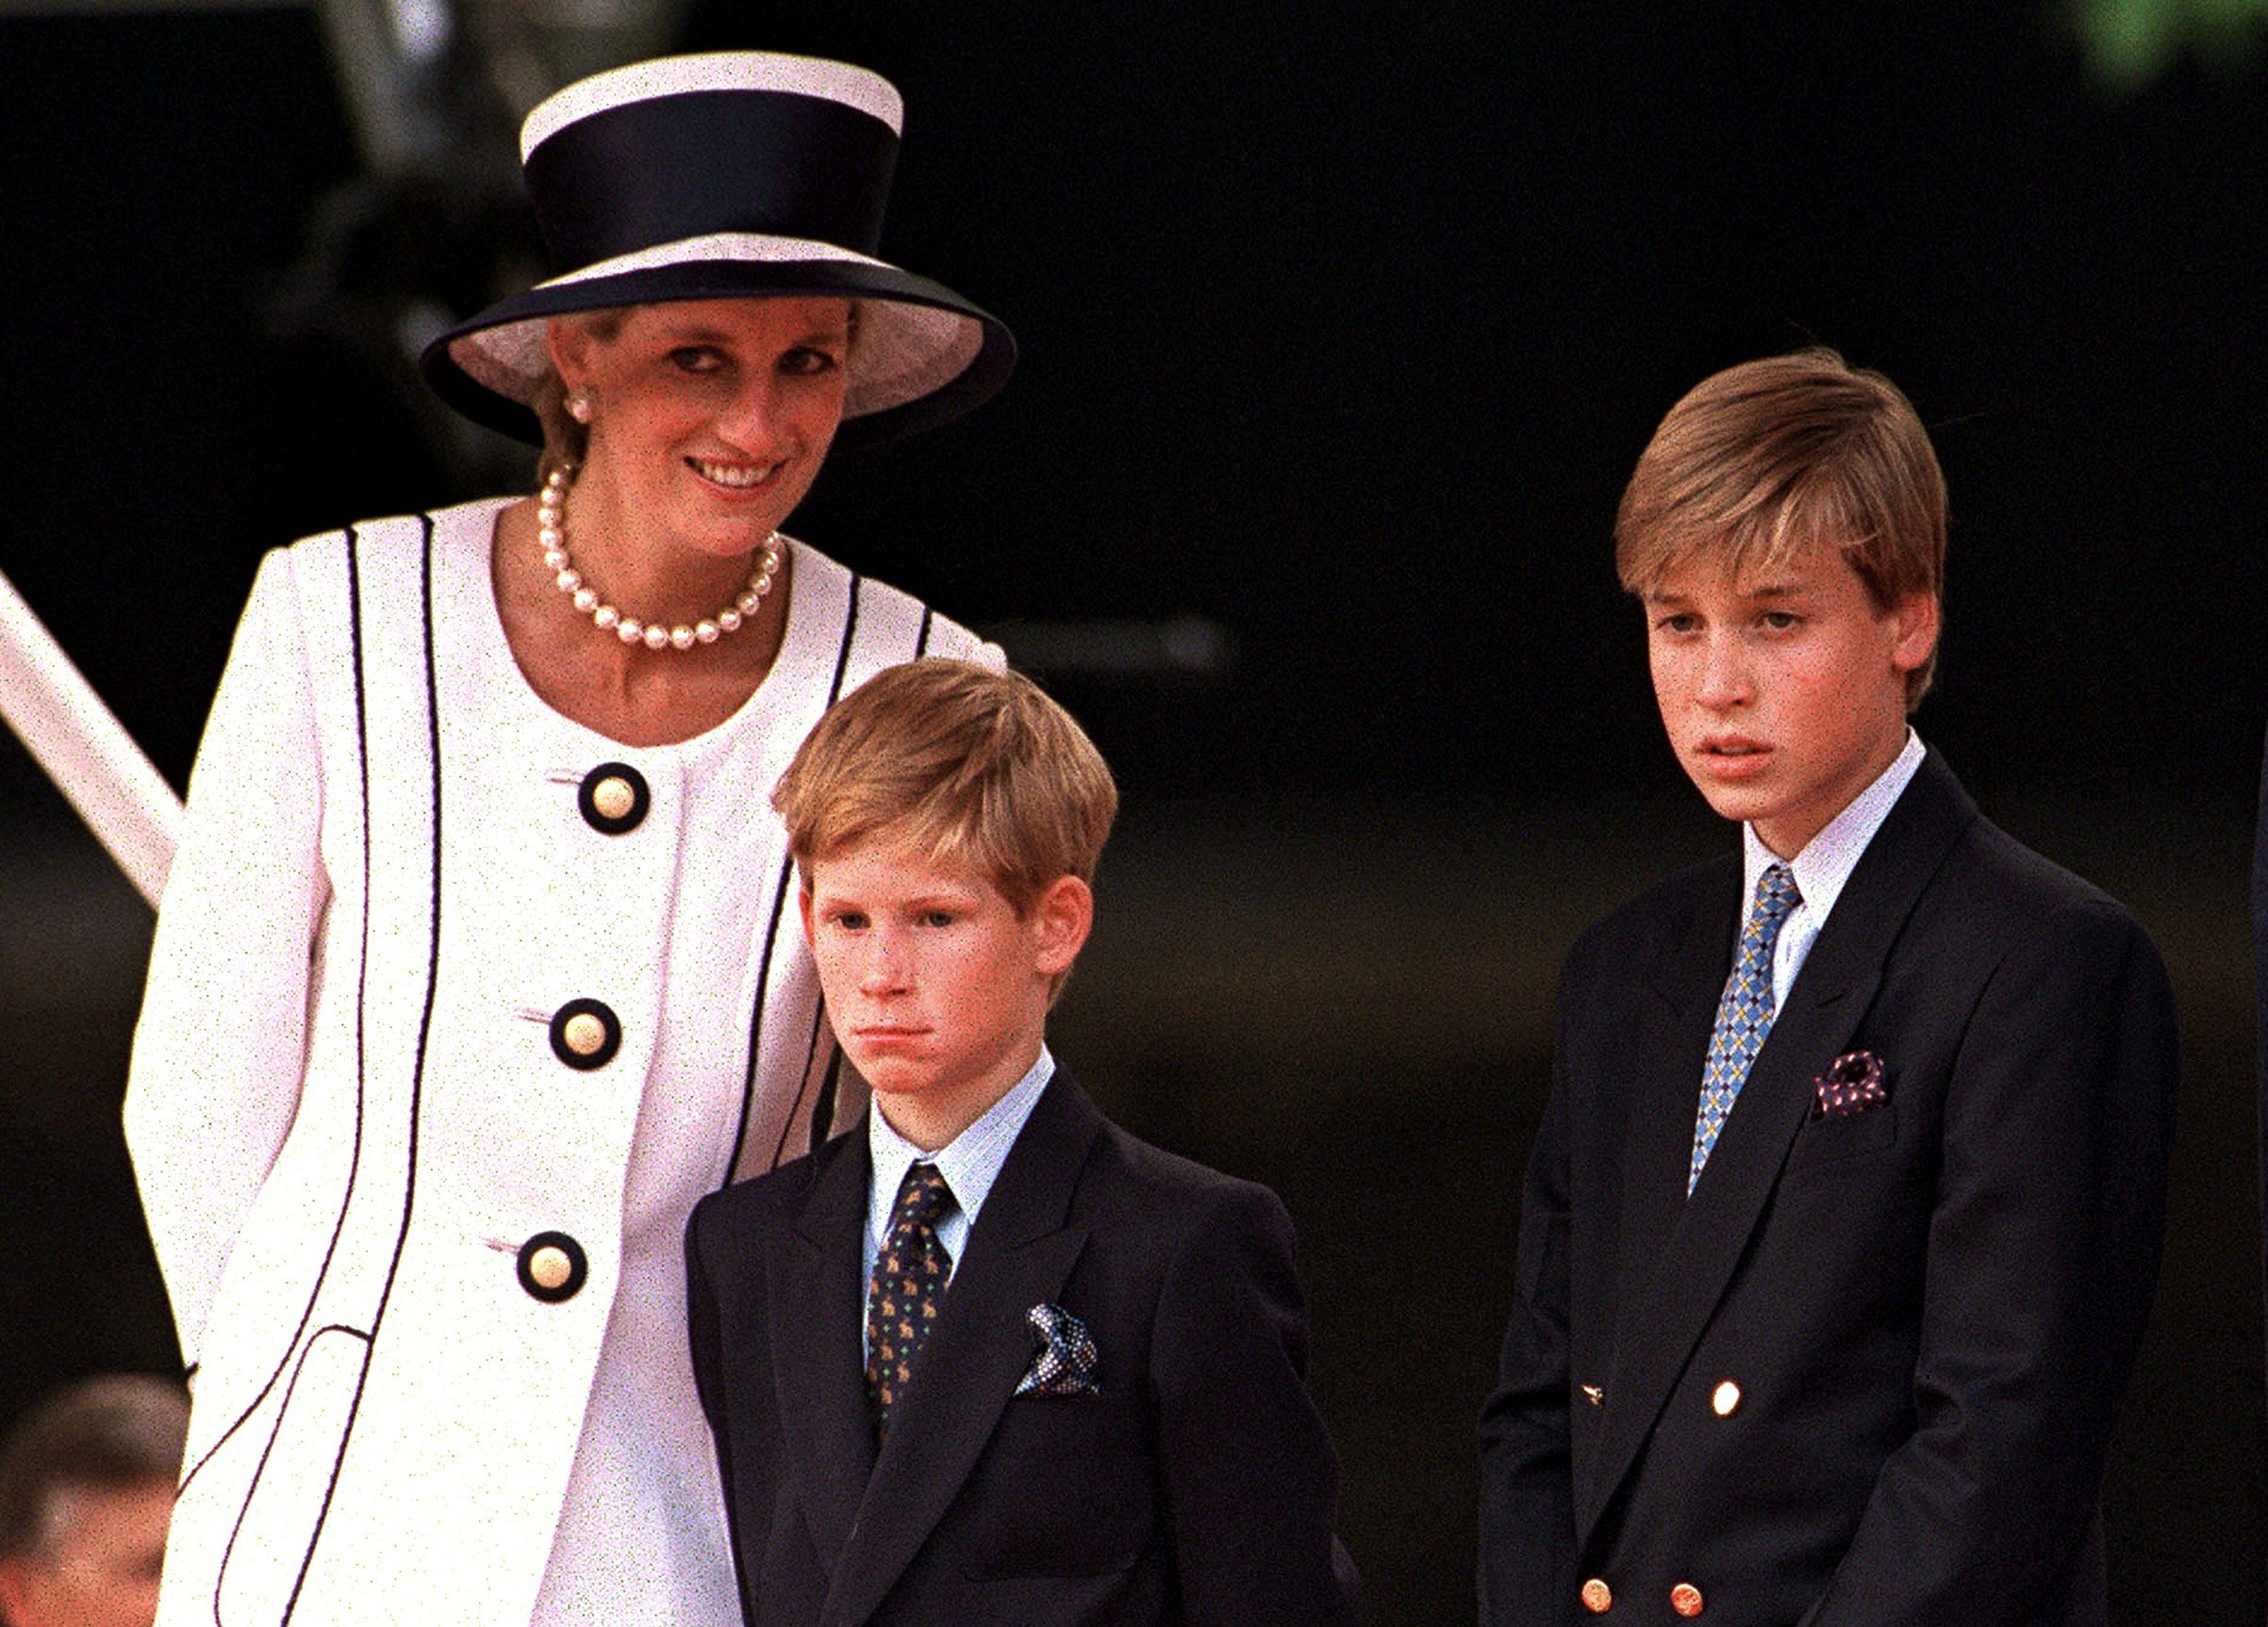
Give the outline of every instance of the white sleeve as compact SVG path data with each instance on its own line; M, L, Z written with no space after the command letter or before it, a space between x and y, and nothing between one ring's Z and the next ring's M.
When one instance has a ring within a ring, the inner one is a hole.
M180 844L160 908L124 1103L124 1124L141 1199L170 1297L185 1362L193 1366L229 1250L290 1128L302 1085L314 938L331 892L318 848L323 789L298 583L287 550L264 560L238 632L196 758Z

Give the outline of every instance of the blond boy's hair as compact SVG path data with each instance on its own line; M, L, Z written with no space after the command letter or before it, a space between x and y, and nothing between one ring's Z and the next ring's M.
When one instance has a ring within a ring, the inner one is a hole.
M875 837L909 841L933 860L963 865L987 877L1021 916L1048 887L1068 874L1090 884L1117 810L1117 794L1109 768L1077 722L1028 678L958 660L929 657L886 670L835 705L803 743L771 797L787 829L790 850L808 887L812 864Z
M48 1555L58 1536L62 1496L72 1491L120 1492L154 1484L171 1490L180 1472L189 1415L188 1396L179 1384L146 1374L113 1374L80 1380L52 1394L14 1426L0 1444L0 1561Z
M1947 502L1945 482L1928 436L1908 399L1880 373L1852 368L1832 349L1815 348L1734 366L1703 380L1672 407L1645 449L1620 502L1614 528L1617 570L1624 589L1643 596L1689 560L1711 558L1737 579L1786 563L1819 544L1831 545L1854 568L1879 611L1887 612L1914 592L1943 598ZM1927 691L1935 666L1935 651L1906 681L1909 711Z

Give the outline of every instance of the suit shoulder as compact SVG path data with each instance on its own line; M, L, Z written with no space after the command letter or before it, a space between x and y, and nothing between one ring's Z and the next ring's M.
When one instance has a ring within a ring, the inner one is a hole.
M901 658L938 656L973 661L1001 671L1006 660L1000 647L940 613L919 597L882 580L857 573L807 543L791 538L798 570L807 577L825 579L829 592L855 598L857 620L871 629L884 629L886 639L903 653Z
M2124 941L2156 950L2144 927L2125 905L2096 886L2028 847L1983 817L1978 817L1953 848L1938 884L1957 889L1962 910L1978 927L2035 939L2067 939L2095 947Z
M791 1220L800 1213L818 1175L834 1158L841 1156L851 1135L864 1132L853 1131L838 1135L808 1156L794 1159L770 1170L706 1194L694 1204L687 1230L696 1238L725 1233L748 1235Z
M516 499L492 497L470 501L428 511L366 518L328 531L304 536L277 554L299 560L329 559L342 556L350 546L359 555L414 557L425 549L429 533L434 548L485 553L491 545L495 517Z
M1682 941L1698 913L1737 900L1741 876L1741 860L1736 853L1693 866L1655 882L1587 928L1577 939L1566 959L1564 977L1574 981L1602 967L1628 967L1650 961L1654 955Z
M1092 1187L1110 1187L1118 1199L1129 1200L1128 1212L1142 1215L1149 1225L1176 1232L1217 1224L1233 1215L1257 1215L1288 1227L1288 1215L1277 1195L1263 1184L1229 1174L1151 1144L1105 1119L1089 1162L1086 1181Z

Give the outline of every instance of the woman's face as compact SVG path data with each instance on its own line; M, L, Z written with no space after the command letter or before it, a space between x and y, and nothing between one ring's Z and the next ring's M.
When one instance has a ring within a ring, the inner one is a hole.
M553 322L550 338L555 364L569 390L587 391L591 407L588 451L578 481L598 487L620 512L687 547L720 555L746 554L784 522L811 486L840 422L851 329L850 304L845 299L778 297L663 303L629 308L614 323Z

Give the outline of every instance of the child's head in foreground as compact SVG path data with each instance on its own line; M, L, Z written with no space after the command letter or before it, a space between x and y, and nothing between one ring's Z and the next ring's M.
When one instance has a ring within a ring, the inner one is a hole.
M1735 366L1702 381L1670 410L1641 457L1616 513L1618 575L1647 609L1649 664L1664 723L1682 766L1720 815L1748 821L1773 851L1790 857L1895 759L1906 738L1906 718L1929 685L1935 659L1945 547L1946 490L1926 431L1905 396L1880 374L1851 368L1831 350L1814 349Z
M1117 789L1100 754L1074 721L1026 677L939 657L887 669L831 708L799 750L773 795L802 877L800 905L836 1039L871 1087L892 1126L924 1147L949 1141L1023 1076L1038 1054L1047 1011L1092 926L1092 878L1117 808Z

